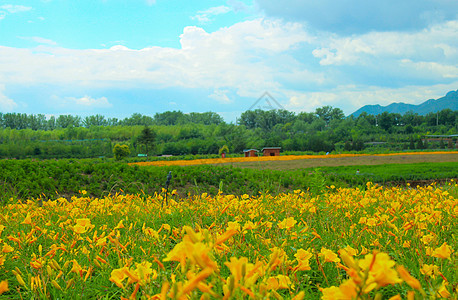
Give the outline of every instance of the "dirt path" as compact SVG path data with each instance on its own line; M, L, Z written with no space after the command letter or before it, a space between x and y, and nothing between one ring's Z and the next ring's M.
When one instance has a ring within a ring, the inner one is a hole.
M318 158L283 161L270 161L248 162L228 163L223 165L231 165L235 167L245 168L262 169L287 170L328 166L339 166L362 165L398 164L405 164L427 162L458 162L458 153L452 153L448 154L426 154L382 156L362 156L356 157Z

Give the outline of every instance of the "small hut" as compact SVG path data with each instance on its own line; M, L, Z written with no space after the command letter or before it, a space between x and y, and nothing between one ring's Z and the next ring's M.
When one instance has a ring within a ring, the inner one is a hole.
M266 147L262 149L263 155L264 156L280 156L280 153L281 147Z
M259 150L255 149L246 149L248 150L243 150L245 158L246 157L257 157L258 155Z

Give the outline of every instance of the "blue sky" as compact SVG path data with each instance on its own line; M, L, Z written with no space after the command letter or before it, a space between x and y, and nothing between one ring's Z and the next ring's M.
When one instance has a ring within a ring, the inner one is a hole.
M254 104L266 90L287 110L311 112L324 105L339 107L348 115L365 104L386 105L393 102L420 103L428 99L441 97L449 91L458 89L458 0L392 0L378 1L356 0L286 0L282 1L266 0L193 1L163 0L13 0L0 0L0 112L16 112L52 115L65 114L89 115L94 114L123 118L137 112L148 115L169 110L192 112L215 111L230 122Z

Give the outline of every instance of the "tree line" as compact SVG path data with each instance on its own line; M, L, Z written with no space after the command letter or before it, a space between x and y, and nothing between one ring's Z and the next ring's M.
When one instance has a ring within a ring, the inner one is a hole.
M453 146L446 142L425 145L420 138L427 134L457 134L458 112L447 109L422 116L411 112L402 115L384 112L378 115L363 113L357 117L351 116L345 117L341 109L324 105L313 112L304 112L296 113L284 110L256 110L243 112L235 123L227 123L217 113L211 112L186 114L180 111L170 111L162 113L156 113L153 117L139 114L120 120L97 115L82 118L78 116L66 115L47 118L43 115L31 115L15 113L0 114L0 158L14 158L35 157L42 158L97 157L101 156L112 157L115 144L125 145L129 147L131 157L139 154L158 155L217 154L220 148L226 144L230 153L239 153L248 148L260 149L267 146L281 146L283 151L309 151L313 152L348 151L361 151L368 147L383 147L397 150L406 149L445 148Z
M191 123L208 125L215 124L219 124L224 122L223 118L216 113L212 112L196 113L194 112L187 114L180 111L168 111L163 113L156 113L153 117L136 113L131 116L120 120L116 118L106 118L105 116L98 114L84 117L69 115L50 116L49 118L42 114L8 113L0 113L0 128L43 130L53 130L61 128L78 127L90 128L92 126L130 126L141 125L145 126L160 125L174 125Z

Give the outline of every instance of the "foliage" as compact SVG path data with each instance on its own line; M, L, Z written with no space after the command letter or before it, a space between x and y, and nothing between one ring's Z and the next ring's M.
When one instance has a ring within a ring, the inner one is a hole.
M314 193L319 193L318 188L324 186L313 178L313 174L318 172L313 168L309 168L289 171L244 169L227 166L197 165L184 167L180 166L147 167L131 166L105 159L90 159L86 160L49 160L45 161L23 160L0 160L0 202L10 202L19 199L37 198L45 196L50 199L62 197L69 199L83 189L92 197L102 197L115 193L148 194L160 193L169 171L172 171L173 177L170 188L176 189L178 194L182 196L195 193L188 187L197 185L211 195L216 195L222 183L225 193L254 195L267 190L274 195L294 189L312 189L315 185ZM410 182L414 187L423 180L432 180L443 181L457 177L458 162L446 162L444 163L424 163L393 165L325 167L320 167L320 175L325 181L326 186L346 187L353 186L364 186L365 182L370 181L386 185L405 185ZM360 169L360 174L356 174L356 169Z
M213 112L188 114L178 111L158 113L152 117L139 114L135 114L122 120L106 118L101 115L88 116L83 119L77 116L65 115L47 118L43 115L32 115L13 113L0 114L0 158L74 158L112 156L112 144L128 144L133 157L148 150L149 158L155 155L194 155L217 154L221 145L227 145L231 152L241 154L244 149L251 148L260 149L267 146L279 146L284 151L298 151L329 152L376 150L398 151L409 148L421 149L425 148L424 143L420 141L425 134L448 135L457 134L458 112L446 109L436 113L423 116L409 112L403 115L387 113L374 116L363 113L356 118L352 116L344 118L341 109L324 106L310 113L302 112L297 114L284 110L273 110L269 111L257 110L244 112L235 124L226 124L219 115ZM456 138L452 140L440 139L427 143L427 149L455 148ZM156 138L149 136L146 140L142 138L142 132L146 127L156 134Z

